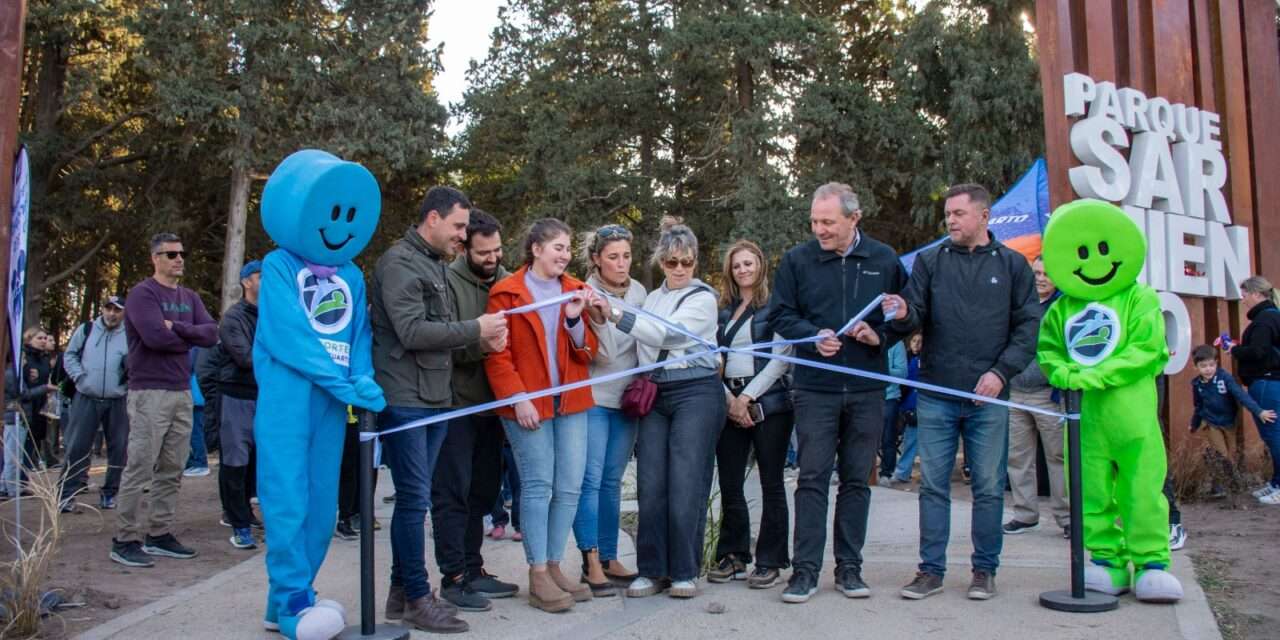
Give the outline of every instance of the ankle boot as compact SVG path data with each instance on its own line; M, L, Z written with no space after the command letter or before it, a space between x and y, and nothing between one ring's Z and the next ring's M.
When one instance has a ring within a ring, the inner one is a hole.
M548 562L547 567L547 573L559 588L571 595L572 599L577 602L582 602L592 600L592 591L587 585L572 581L563 574L560 569L559 563L554 563Z
M633 572L627 569L617 558L601 562L606 577L612 581L618 582L626 586L640 576L637 572Z
M565 611L573 607L574 601L573 596L561 589L547 571L535 571L532 567L529 571L529 585L528 589L530 605L543 611L553 613Z
M603 569L600 564L598 551L594 549L582 551L583 560L581 582L587 585L594 597L608 597L616 595L616 589L606 576L601 582L592 582L589 576L593 567L603 575Z

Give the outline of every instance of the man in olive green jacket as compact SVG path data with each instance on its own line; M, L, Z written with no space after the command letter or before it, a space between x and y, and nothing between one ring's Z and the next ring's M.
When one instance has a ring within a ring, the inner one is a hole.
M514 584L503 582L485 572L481 549L484 537L483 516L492 510L500 492L503 432L499 419L492 411L451 420L437 462L432 483L432 528L437 563L441 573L440 595L463 611L485 611L491 608L490 598L514 597L519 588ZM472 209L462 252L448 267L448 284L457 317L463 321L483 316L487 305L490 287L509 274L502 267L501 226L493 217L479 209ZM454 351L452 387L457 406L465 407L491 402L494 398L482 364L487 352L501 349L502 345L479 342Z
M373 355L376 382L383 388L388 407L378 417L379 430L386 430L449 410L453 403L451 378L454 350L478 344L503 345L506 338L506 318L489 314L459 322L447 282L447 261L465 238L472 204L461 191L448 187L435 187L428 192L421 207L421 221L377 261L368 295L372 305ZM425 538L423 526L431 500L431 483L436 459L447 431L447 422L401 431L383 437L383 459L390 469L397 496L391 524L392 556L391 586L388 593L386 617L432 633L466 631L469 625L455 616L456 608L432 596L425 565Z

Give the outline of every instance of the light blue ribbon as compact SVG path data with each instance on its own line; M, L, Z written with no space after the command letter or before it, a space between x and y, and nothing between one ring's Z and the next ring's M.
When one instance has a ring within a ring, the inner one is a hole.
M751 344L742 348L721 347L653 313L618 300L610 302L627 311L650 318L674 331L708 347L708 351L691 354L588 379L531 392L519 393L503 399L449 411L403 424L381 431L360 433L360 440L365 441L399 432L431 425L516 404L523 401L558 395L572 390L622 379L661 368L705 358L710 354L731 352L783 361L795 365L811 367L858 377L907 386L948 396L1007 407L1066 420L1079 420L1079 414L1068 414L932 384L854 368L773 353L758 351L779 346L793 345L820 341L822 336ZM573 292L506 311L504 315L523 313L564 302L573 297ZM884 297L881 293L843 326L837 335L842 335L872 312Z

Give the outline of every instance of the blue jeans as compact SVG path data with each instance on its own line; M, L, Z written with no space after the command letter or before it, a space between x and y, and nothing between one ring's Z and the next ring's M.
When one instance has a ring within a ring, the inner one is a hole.
M911 476L917 453L917 434L918 428L914 426L907 426L904 430L903 437L902 450L893 474L893 479L902 482L910 481Z
M425 427L399 432L382 437L382 458L390 470L396 494L390 534L392 550L391 585L403 587L406 599L411 601L430 594L430 589L425 563L425 519L430 510L431 482L437 458L447 432L448 422L441 422ZM378 428L382 430L441 413L447 409L388 406L378 417Z
M1268 424L1261 421L1255 416L1255 422L1257 426L1260 438L1268 449L1272 462L1273 470L1270 482L1271 486L1280 488L1280 424L1275 422ZM1271 410L1280 411L1280 381L1261 379L1253 382L1248 389L1250 396L1260 405L1263 410Z
M29 437L26 427L16 412L6 412L3 439L4 462L3 474L0 478L0 486L8 496L18 496L26 479L25 469L30 468L31 460L25 458L25 444Z
M542 421L535 430L524 429L515 421L504 418L502 421L521 479L520 514L526 560L531 566L560 561L577 511L586 464L588 419L586 411L560 416Z
M184 469L208 468L208 464L203 417L203 406L193 406L192 429L190 440L190 452Z
M990 403L979 406L968 400L941 399L921 393L918 400L918 449L920 454L922 482L919 501L920 571L943 577L946 567L946 550L950 533L950 490L959 439L963 438L966 460L971 468L973 497L971 535L974 547L972 569L995 574L1003 542L1002 521L1008 445L1008 408Z
M652 411L641 419L638 437L637 480L640 512L637 542L637 562L640 575L650 578L670 578L674 580L697 580L702 565L706 516L714 467L715 448L725 421L727 412L723 385L718 374L692 380L658 384L659 392Z
M594 406L587 411L588 435L585 470L577 512L573 525L573 532L580 550L598 549L600 561L617 560L617 547L622 478L635 445L638 426L638 420L625 416L620 410Z

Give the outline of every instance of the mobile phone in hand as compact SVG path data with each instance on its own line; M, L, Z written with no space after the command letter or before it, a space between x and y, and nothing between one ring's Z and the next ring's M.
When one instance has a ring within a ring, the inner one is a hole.
M753 424L760 424L766 418L762 406L757 402L750 402L747 406L748 415Z

